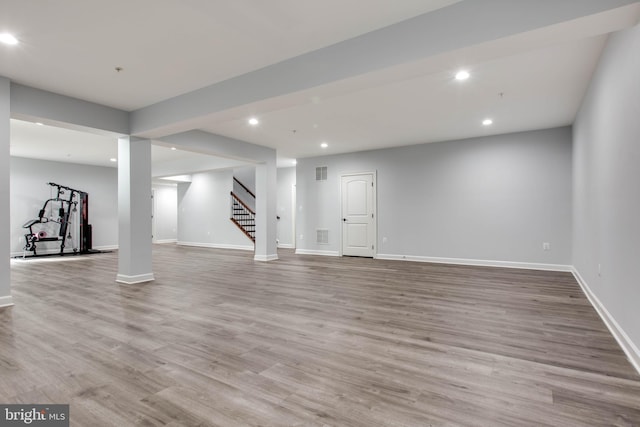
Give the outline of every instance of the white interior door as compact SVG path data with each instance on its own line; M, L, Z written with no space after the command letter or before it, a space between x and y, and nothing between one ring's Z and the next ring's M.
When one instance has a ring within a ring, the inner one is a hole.
M375 253L376 232L375 211L375 186L373 173L366 173L362 174L346 175L341 177L342 211L342 255L352 256L373 257Z

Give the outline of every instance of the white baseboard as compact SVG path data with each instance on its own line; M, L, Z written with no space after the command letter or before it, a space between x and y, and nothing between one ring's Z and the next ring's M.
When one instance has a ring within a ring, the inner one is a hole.
M288 249L295 249L295 245L291 244L282 244L278 243L277 247L279 248Z
M487 260L481 260L458 258L451 258L431 257L407 255L387 254L377 254L376 259L393 260L408 261L432 263L479 266L496 267L523 269L540 270L553 271L572 272L572 266L568 265L553 264L533 263L505 261Z
M237 250L254 251L254 246L237 245L219 244L208 243L190 242L177 241L177 244L182 246L201 247L219 249L230 249Z
M38 256L34 257L31 252L27 252L25 261L34 262L48 262L71 261L79 261L87 259L86 254L75 254L70 251L64 253L64 256L53 256L59 254L61 251L38 251ZM118 250L118 246L99 246L96 248L92 250L109 252ZM19 262L23 260L22 256L25 255L21 252L11 252L11 262ZM53 255L51 256L43 256L45 255Z
M132 276L128 275L118 274L116 278L116 282L127 284L136 284L155 280L153 273L148 273L146 274L136 275Z
M591 304L595 309L609 330L623 350L630 362L639 374L640 372L640 350L636 344L629 337L590 288L587 283L580 274L574 267L572 272L578 283L587 297Z
M38 255L49 255L60 254L60 248L50 248L46 249L38 247L37 251ZM32 252L28 251L16 251L11 253L10 257L14 258L17 257L21 257L24 255L29 256L33 254ZM73 255L73 251L67 248L64 253L65 254Z
M177 243L177 239L159 239L152 242L155 244L162 244Z
M302 255L312 255L329 256L338 257L340 252L336 251L318 250L302 249L296 249L295 254Z
M98 246L91 249L101 251L111 251L118 250L118 245L107 245L103 246ZM11 252L10 257L13 258L20 258L24 255L28 258L33 255L32 252L26 251L26 255L24 251L17 252ZM38 255L54 255L59 254L59 249L49 249L45 250L38 250ZM71 250L65 250L64 255L74 255L74 252ZM67 259L71 259L73 257L64 256L63 258Z
M118 245L105 245L103 246L99 246L93 247L94 250L107 251L112 251L120 249Z
M255 255L254 258L255 261L266 262L277 260L278 260L278 255L276 254L272 254L270 255Z
M2 308L12 306L14 305L13 301L12 296L3 296L5 297L0 297L0 308Z

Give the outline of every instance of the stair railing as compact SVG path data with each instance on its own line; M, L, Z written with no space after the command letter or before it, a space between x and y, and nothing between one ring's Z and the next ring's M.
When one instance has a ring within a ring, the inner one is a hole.
M231 205L230 220L236 224L244 233L248 237L255 243L255 212L246 204L233 192L230 192L231 198Z
M256 197L254 193L240 181L235 177L233 177L233 180L239 185L254 199Z

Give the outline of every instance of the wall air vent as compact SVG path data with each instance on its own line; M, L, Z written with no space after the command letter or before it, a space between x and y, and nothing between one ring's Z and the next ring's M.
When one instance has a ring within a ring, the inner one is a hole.
M316 181L322 181L327 180L327 166L324 166L320 167L316 167Z
M316 230L317 238L316 243L319 244L327 244L329 243L328 234L329 230L327 229L318 229Z

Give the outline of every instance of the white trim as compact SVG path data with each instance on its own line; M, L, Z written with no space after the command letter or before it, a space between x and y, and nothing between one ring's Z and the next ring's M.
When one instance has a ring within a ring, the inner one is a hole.
M92 250L109 251L118 250L120 246L116 245L105 245L103 246L97 246L91 249L94 249Z
M431 257L408 255L384 254L379 254L375 257L378 259L408 261L434 263L463 265L495 267L539 270L554 271L571 272L573 267L569 265L534 263L505 261L489 260L482 260L458 258L451 258Z
M177 239L159 239L161 240L156 240L152 243L157 244L162 244L177 243Z
M152 231L151 229L152 243L156 242L155 241L156 229L156 217L155 213L156 209L155 188L153 188L153 184L152 183L151 194L151 209Z
M296 249L296 236L297 208L296 210L297 202L297 191L296 182L292 186L291 212L292 226L291 230L292 232L292 240L291 249ZM294 175L294 179L298 179L295 177Z
M60 252L60 248L56 249L43 249L39 247L38 248L38 255L48 255L59 254ZM33 252L29 251L20 251L18 252L11 252L11 258L13 258L22 257L23 255L30 256L28 255L33 255ZM70 254L74 253L72 251L68 251L69 255ZM67 253L67 251L64 252Z
M266 262L277 260L279 259L277 254L273 254L269 255L255 255L254 258L255 261Z
M48 256L28 257L24 258L21 256L11 259L11 264L18 263L44 263L67 262L80 262L89 260L92 258L82 255L76 255L68 254L64 256Z
M27 258L28 257L33 254L31 251L21 251L17 252L11 252L10 255L11 258L23 257L25 254ZM38 254L48 255L50 254L59 253L59 249L57 250L43 250L37 249Z
M284 244L278 243L277 247L279 248L288 249L295 249L295 246L292 244Z
M25 254L27 258L32 257L33 253L30 251L20 251L16 252L11 252L10 257L13 258L22 258ZM55 255L60 253L59 249L51 249L38 249L38 255ZM108 245L106 246L93 247L93 250L106 251L117 250L119 246L115 245ZM87 255L85 254L75 253L71 250L65 250L63 255Z
M640 350L613 317L591 289L574 266L572 272L578 283L590 302L620 346L623 350L633 367L640 373Z
M59 248L53 248L43 249L40 245L37 249L37 255L52 255L61 253ZM23 257L24 254L28 257L34 253L30 251L16 251L11 253L11 258L19 257ZM71 255L75 253L69 248L67 248L64 252L65 255Z
M337 251L318 250L302 249L298 248L297 250L296 248L295 254L300 255L310 255L329 256L336 257L340 256L339 252Z
M116 278L116 282L120 283L129 284L136 284L155 280L153 273L144 274L132 276L120 274L118 274Z
M218 244L211 243L189 242L177 241L177 244L181 246L202 247L208 248L221 249L246 250L244 251L255 251L253 246L238 245Z
M13 301L12 296L9 295L9 296L0 297L0 308L9 307L14 305Z

